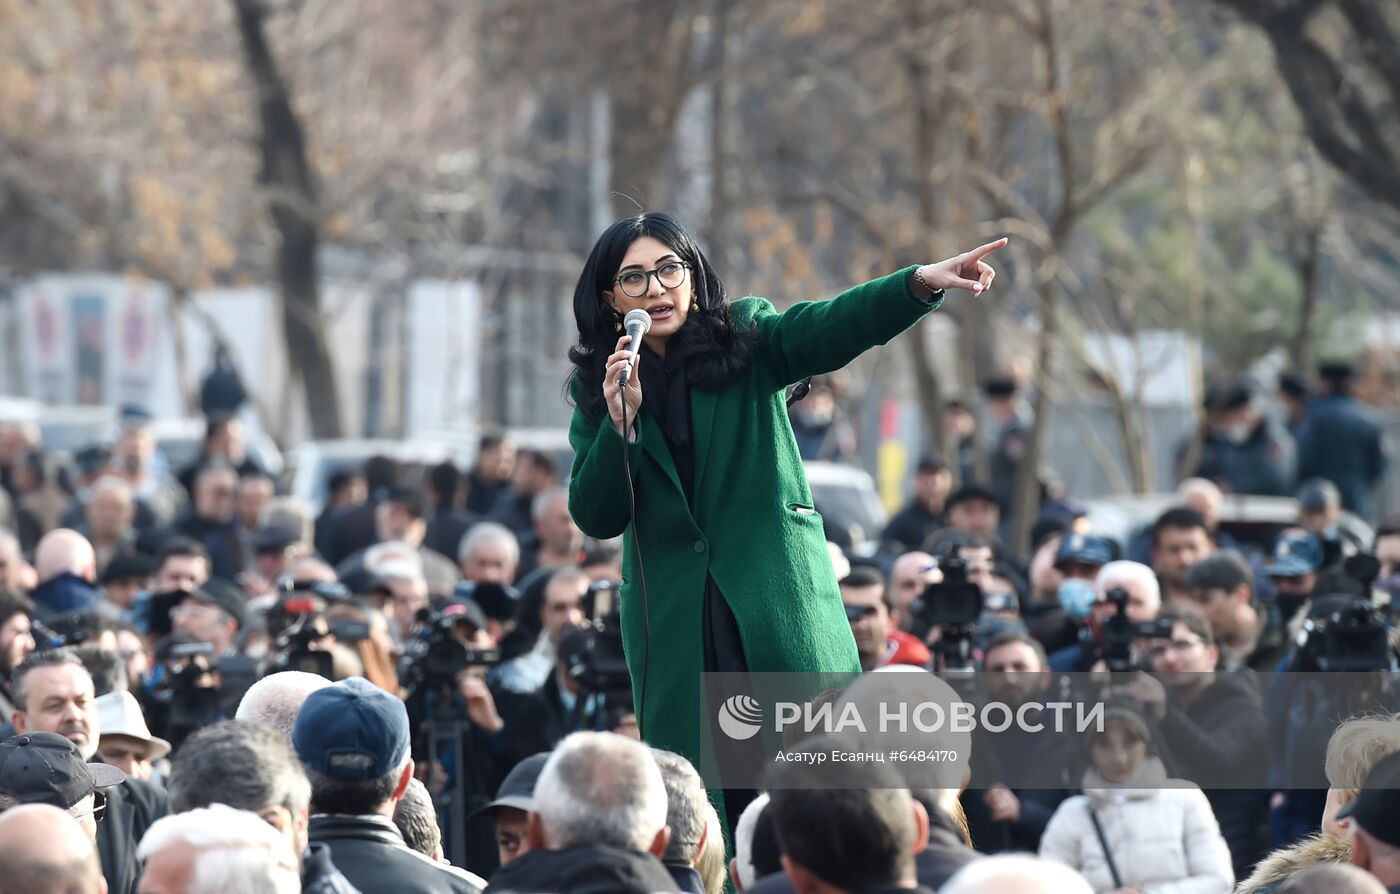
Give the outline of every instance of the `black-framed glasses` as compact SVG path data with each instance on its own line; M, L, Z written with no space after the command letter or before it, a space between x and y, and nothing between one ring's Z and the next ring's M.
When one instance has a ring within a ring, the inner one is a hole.
M617 276L613 281L628 297L637 298L642 297L648 291L651 278L654 274L663 289L674 289L683 283L688 265L680 261L669 261L652 270L630 270Z

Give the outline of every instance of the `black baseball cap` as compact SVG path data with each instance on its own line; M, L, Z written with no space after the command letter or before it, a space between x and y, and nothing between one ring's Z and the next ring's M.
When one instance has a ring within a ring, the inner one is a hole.
M1400 753L1392 753L1383 758L1373 766L1355 800L1344 806L1337 813L1337 819L1349 818L1369 835L1393 847L1400 847Z
M961 487L950 495L945 503L944 510L946 516L953 508L959 504L976 500L983 500L1000 507L1000 502L996 494L989 488L979 484L973 483Z
M251 543L257 553L281 552L288 547L301 541L303 532L296 525L285 522L274 522L261 528L251 535Z
M109 561L100 578L100 583L105 585L114 581L147 578L155 573L155 561L147 556L138 553L118 552Z
M220 578L212 578L188 595L204 603L219 607L232 616L241 630L246 620L246 599L241 591L233 584Z
M983 383L983 391L986 396L996 398L1002 398L1014 396L1018 389L1016 382L1012 379L1003 377L988 380Z
M507 775L498 788L496 799L474 811L473 815L493 813L500 808L511 808L529 812L534 808L534 788L550 755L550 752L542 752L526 758L516 765Z
M0 744L0 788L11 792L22 803L45 803L67 810L97 789L107 789L121 784L127 778L122 771L111 765L85 762L74 743L62 735L45 732L35 732L12 737Z
M1101 567L1117 559L1119 550L1116 543L1107 537L1089 534L1069 533L1062 537L1055 559L1054 566L1058 568L1070 563Z

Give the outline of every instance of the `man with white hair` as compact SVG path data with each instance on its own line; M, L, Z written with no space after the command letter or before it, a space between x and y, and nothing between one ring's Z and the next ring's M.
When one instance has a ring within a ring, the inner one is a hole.
M1128 620L1137 623L1155 620L1161 610L1161 588L1156 574L1152 568L1137 562L1122 560L1108 563L1101 568L1095 582L1096 598L1087 621L1095 633L1094 642L1099 642L1105 621L1117 612L1115 605L1108 597L1109 592L1121 589L1127 593L1126 612ZM1093 671L1096 650L1093 645L1081 642L1062 649L1050 656L1050 667L1055 673Z
M517 577L522 578L531 571L538 568L576 565L580 560L584 537L568 510L568 489L562 486L554 486L541 491L533 500L531 509L536 545L530 560L521 564L517 572Z
M329 680L316 674L299 671L283 671L267 675L250 686L241 698L234 719L258 723L271 729L290 743L298 712L307 697L312 693L331 684Z
M482 522L470 529L459 544L457 555L457 562L464 579L468 582L510 584L516 579L520 558L519 542L509 528L496 522Z
M0 815L0 894L107 894L108 886L101 873L97 851L91 838L71 815L54 805L35 803L15 807Z
M1090 885L1074 870L1061 864L1026 855L1009 854L991 857L968 865L956 875L940 890L940 894L1093 894Z
M219 804L160 819L145 833L137 853L146 865L136 894L299 894L301 890L299 863L286 838L256 814Z
M729 869L731 880L736 891L744 891L753 887L759 878L754 859L755 835L763 809L767 806L770 797L765 793L761 793L747 805L740 815L733 832L735 856L730 860Z
M63 614L94 608L100 601L100 595L94 585L97 576L96 559L93 548L86 538L72 529L61 528L49 532L40 539L35 552L35 569L40 583L30 595L37 608L39 617L44 621Z
M602 890L624 894L680 890L659 860L666 854L671 832L666 825L668 806L664 780L649 747L613 733L582 732L569 735L555 749L537 780L527 830L531 850L503 867L493 876L487 892L518 892Z

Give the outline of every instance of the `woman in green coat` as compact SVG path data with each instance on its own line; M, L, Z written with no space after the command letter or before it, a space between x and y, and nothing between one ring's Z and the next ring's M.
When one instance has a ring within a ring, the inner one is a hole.
M995 273L981 258L1005 245L1003 239L937 264L912 267L851 289L828 301L800 303L780 314L765 298L730 300L692 234L666 214L631 216L612 225L594 245L574 293L574 309L579 333L568 390L575 407L569 435L575 454L568 507L581 530L597 539L625 536L621 608L623 639L640 730L646 742L700 762L700 696L703 672L860 672L855 646L785 406L785 387L806 377L839 369L867 349L888 342L941 304L944 289L987 290ZM644 309L652 320L625 388L618 379L629 360L629 337L621 333L624 314Z

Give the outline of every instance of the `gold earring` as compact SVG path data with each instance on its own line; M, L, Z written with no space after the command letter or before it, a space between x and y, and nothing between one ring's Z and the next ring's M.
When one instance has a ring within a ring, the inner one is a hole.
M697 313L699 309L699 305L697 300L693 296L690 306L690 313Z
M615 317L615 331L622 332L624 327L622 321L620 317Z

